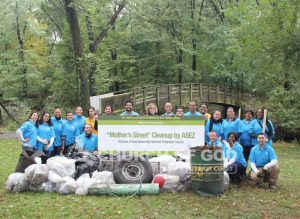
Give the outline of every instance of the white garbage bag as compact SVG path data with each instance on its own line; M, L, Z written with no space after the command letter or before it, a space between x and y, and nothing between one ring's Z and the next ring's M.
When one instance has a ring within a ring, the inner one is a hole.
M42 184L43 188L44 186L44 191L47 192L51 193L56 191L56 184L50 181L48 181Z
M61 183L63 182L63 178L60 176L55 172L51 170L50 169L48 176L48 180L53 183L56 184Z
M31 184L29 185L29 189L30 191L39 192L43 192L44 191L44 187L43 184L39 184L35 185L36 184Z
M179 180L182 182L186 181L190 175L191 173L191 168L190 163L186 162L178 161L179 162L171 163L169 164L168 169L168 174L170 175L174 175L179 176Z
M14 173L10 174L7 181L6 182L6 186L7 190L8 190L13 193L23 192L28 190L29 188L29 183L25 174L26 173Z
M228 190L230 183L230 179L229 175L225 170L224 173L224 191Z
M63 195L70 194L74 194L77 188L77 186L76 181L72 178L68 176L62 178L63 182L56 184L56 190L59 194Z
M173 164L176 163L176 159L173 157L169 155L163 155L149 159L149 162L159 162L160 166L160 173L168 173L168 169L169 165L173 163Z
M32 185L40 185L48 180L48 176L49 170L48 166L46 164L42 164L41 158L40 157L36 157L35 160L36 164L33 164L29 166L25 169L25 174L31 186Z
M76 160L72 159L69 159L65 157L52 157L47 160L47 164L49 168L49 170L52 170L62 177L68 176L74 178L75 176L75 164Z
M88 189L97 183L97 179L95 178L90 178L89 173L85 173L78 178L76 182L77 186L77 188L75 194L80 195L84 195L88 194Z
M100 172L97 171L93 172L92 177L93 178L97 179L97 184L115 184L114 176L112 172L108 171L104 171Z

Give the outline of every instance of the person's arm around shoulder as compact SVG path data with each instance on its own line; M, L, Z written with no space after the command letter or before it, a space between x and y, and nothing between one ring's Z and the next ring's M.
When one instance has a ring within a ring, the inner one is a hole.
M249 127L249 135L254 138L258 137L256 136L258 135L254 133L254 128L256 121L256 119L255 119L251 121Z

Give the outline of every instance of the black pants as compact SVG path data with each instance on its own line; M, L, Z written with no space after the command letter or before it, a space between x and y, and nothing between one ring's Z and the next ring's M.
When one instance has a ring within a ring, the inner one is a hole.
M55 146L54 145L53 150L51 153L50 157L59 156L60 155L62 150L62 146Z
M253 147L253 145L249 146L243 146L243 153L247 164L250 154L251 150Z
M230 177L231 181L238 183L240 183L243 175L245 175L246 169L247 168L242 165L242 164L236 162L232 164L227 167L226 170Z

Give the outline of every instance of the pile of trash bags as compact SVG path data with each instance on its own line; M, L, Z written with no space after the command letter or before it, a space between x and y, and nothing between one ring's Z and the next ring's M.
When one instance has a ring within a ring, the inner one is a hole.
M83 153L78 153L69 158L62 156L48 158L47 163L43 164L40 157L35 157L35 163L27 167L23 173L17 172L10 175L6 183L6 187L10 192L15 193L28 191L45 192L56 192L63 195L68 194L87 195L89 188L97 184L103 184L110 185L115 183L113 172L107 171L98 172L99 158L93 154ZM160 165L160 170L158 175L164 177L164 183L160 191L175 192L182 192L191 188L191 167L190 162L176 161L176 159L169 155L164 155L152 158L148 162L158 162ZM224 186L227 190L229 186L229 176L225 171L224 176Z
M6 187L10 192L15 193L28 191L45 192L56 192L63 195L67 194L71 194L86 195L88 192L88 188L96 184L115 184L114 178L112 172L105 171L101 172L96 171L92 172L91 177L89 172L83 173L75 181L76 171L75 165L77 160L73 159L69 159L65 157L53 157L47 160L47 164L43 164L40 158L36 156L35 161L36 163L31 165L26 168L24 173L12 173L8 178L6 183Z
M157 174L157 176L162 176L165 180L164 184L162 188L163 191L178 192L183 192L190 189L191 187L191 165L189 159L185 162L181 161L176 161L176 160L173 156L167 155L164 155L156 157L150 159L149 162L159 162L160 164L160 174ZM224 170L224 188L226 191L229 187L229 177L228 173Z

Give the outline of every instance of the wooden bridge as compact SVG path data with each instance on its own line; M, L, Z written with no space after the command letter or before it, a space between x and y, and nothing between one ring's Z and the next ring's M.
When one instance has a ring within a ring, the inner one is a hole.
M96 96L90 98L91 102L91 105L95 107L97 111L102 112L104 106L108 104L112 105L114 111L124 110L124 102L127 100L131 100L135 103L134 110L140 113L144 113L148 104L155 103L159 109L163 109L164 104L167 102L171 102L174 107L179 106L187 106L190 101L194 101L198 104L202 102L226 106L233 106L237 108L239 106L244 95L242 91L237 87L227 85L223 85L199 83L184 83L180 84L168 84L139 87Z

